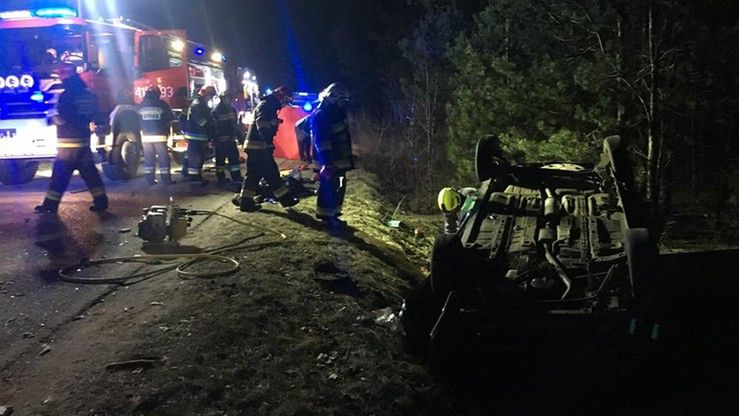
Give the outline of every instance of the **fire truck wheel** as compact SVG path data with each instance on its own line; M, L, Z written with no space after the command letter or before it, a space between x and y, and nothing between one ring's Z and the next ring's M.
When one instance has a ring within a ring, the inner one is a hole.
M30 181L34 178L40 163L37 161L17 159L8 159L6 160L0 160L0 182L6 185L13 185L25 183Z
M103 170L107 178L113 180L129 180L136 176L139 166L142 153L142 149L138 142L136 133L124 132L118 134L116 137L115 145L108 154L107 160L103 165Z

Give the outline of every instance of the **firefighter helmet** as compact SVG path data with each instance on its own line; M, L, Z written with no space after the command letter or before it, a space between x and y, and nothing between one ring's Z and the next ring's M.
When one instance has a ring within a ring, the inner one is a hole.
M272 92L275 96L281 103L285 104L289 104L293 99L293 92L289 87L285 86L279 86Z
M438 205L440 210L444 213L450 213L454 212L458 210L461 203L461 199L459 194L454 188L448 187L443 189L439 192L438 199Z
M157 99L161 98L161 91L159 87L155 85L150 85L146 90L144 98L149 99Z
M204 96L208 96L212 98L213 97L217 95L217 93L216 89L212 86L208 85L205 85L199 89L199 95Z
M336 103L340 101L349 101L350 97L349 91L346 87L341 84L337 83L332 83L322 91L319 95L319 100L322 102L326 101L330 104Z

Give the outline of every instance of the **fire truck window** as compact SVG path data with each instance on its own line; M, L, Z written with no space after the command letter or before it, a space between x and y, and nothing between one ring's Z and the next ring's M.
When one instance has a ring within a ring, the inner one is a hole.
M143 36L140 42L140 53L141 71L145 72L180 67L182 64L180 53L170 50L169 46L170 42L168 38L156 36Z
M59 62L73 64L82 69L86 67L84 50L85 44L81 29L73 26L55 26L55 27L8 29L0 31L0 49L3 53L3 58L0 62L0 69L8 69L30 71L37 71L41 73L46 73L52 64Z

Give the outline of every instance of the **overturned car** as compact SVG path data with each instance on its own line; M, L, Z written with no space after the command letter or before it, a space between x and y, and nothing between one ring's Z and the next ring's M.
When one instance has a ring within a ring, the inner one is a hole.
M436 239L432 254L430 277L404 302L402 321L409 340L415 345L453 343L461 327L472 326L472 332L479 333L483 329L500 337L521 337L513 334L552 334L567 328L590 332L608 322L633 330L638 321L655 321L646 317L657 274L658 249L646 226L645 210L634 191L633 173L625 145L617 135L604 139L600 160L593 164L553 163L511 164L504 159L497 137L487 136L478 141L475 163L479 187L442 191L439 202L446 219L445 232Z

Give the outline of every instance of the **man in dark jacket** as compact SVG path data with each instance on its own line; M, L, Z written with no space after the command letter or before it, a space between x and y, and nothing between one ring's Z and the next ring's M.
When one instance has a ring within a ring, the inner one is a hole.
M233 182L241 183L242 179L240 167L239 152L237 144L238 139L243 135L238 125L236 110L231 106L232 100L232 95L227 92L221 95L219 105L213 110L213 116L215 124L213 137L215 141L215 161L217 178L219 183L227 183L225 172L227 169ZM226 159L228 159L228 165L226 165Z
M149 185L156 185L155 174L155 160L158 159L160 180L165 184L172 184L170 168L170 162L167 145L170 128L174 116L168 104L160 99L161 92L159 87L152 85L147 89L143 101L138 110L141 117L142 137L142 142L144 150L144 172Z
M183 129L183 134L187 142L187 177L188 181L205 184L208 182L202 178L202 168L208 153L208 146L209 130L212 125L211 111L208 105L210 101L216 94L215 88L211 86L205 86L200 89L197 97L192 101L187 111L185 127Z
M74 66L69 66L61 69L59 73L64 91L60 94L52 120L57 126L57 156L53 165L51 181L43 203L34 209L38 212L57 212L59 204L74 171L78 170L82 178L93 197L93 204L90 208L91 212L105 211L108 207L108 199L105 192L105 188L95 164L90 146L90 124L94 119L97 109L96 98L88 89L81 77L77 74Z
M278 167L273 157L274 147L273 140L281 120L277 119L277 112L285 105L292 101L292 93L286 86L280 86L262 100L255 109L255 119L248 131L245 146L247 156L246 165L246 174L240 194L232 200L243 212L251 212L256 210L260 207L254 199L260 192L260 182L263 178L268 185L268 189L284 207L294 206L300 201L290 193L288 188L281 178Z
M346 224L338 218L341 214L346 188L346 172L354 168L354 158L352 152L352 145L348 127L347 106L349 99L349 92L344 86L335 83L330 85L319 95L320 103L311 119L311 129L316 161L320 166L320 177L317 202L316 216L323 221L330 227L335 228Z

